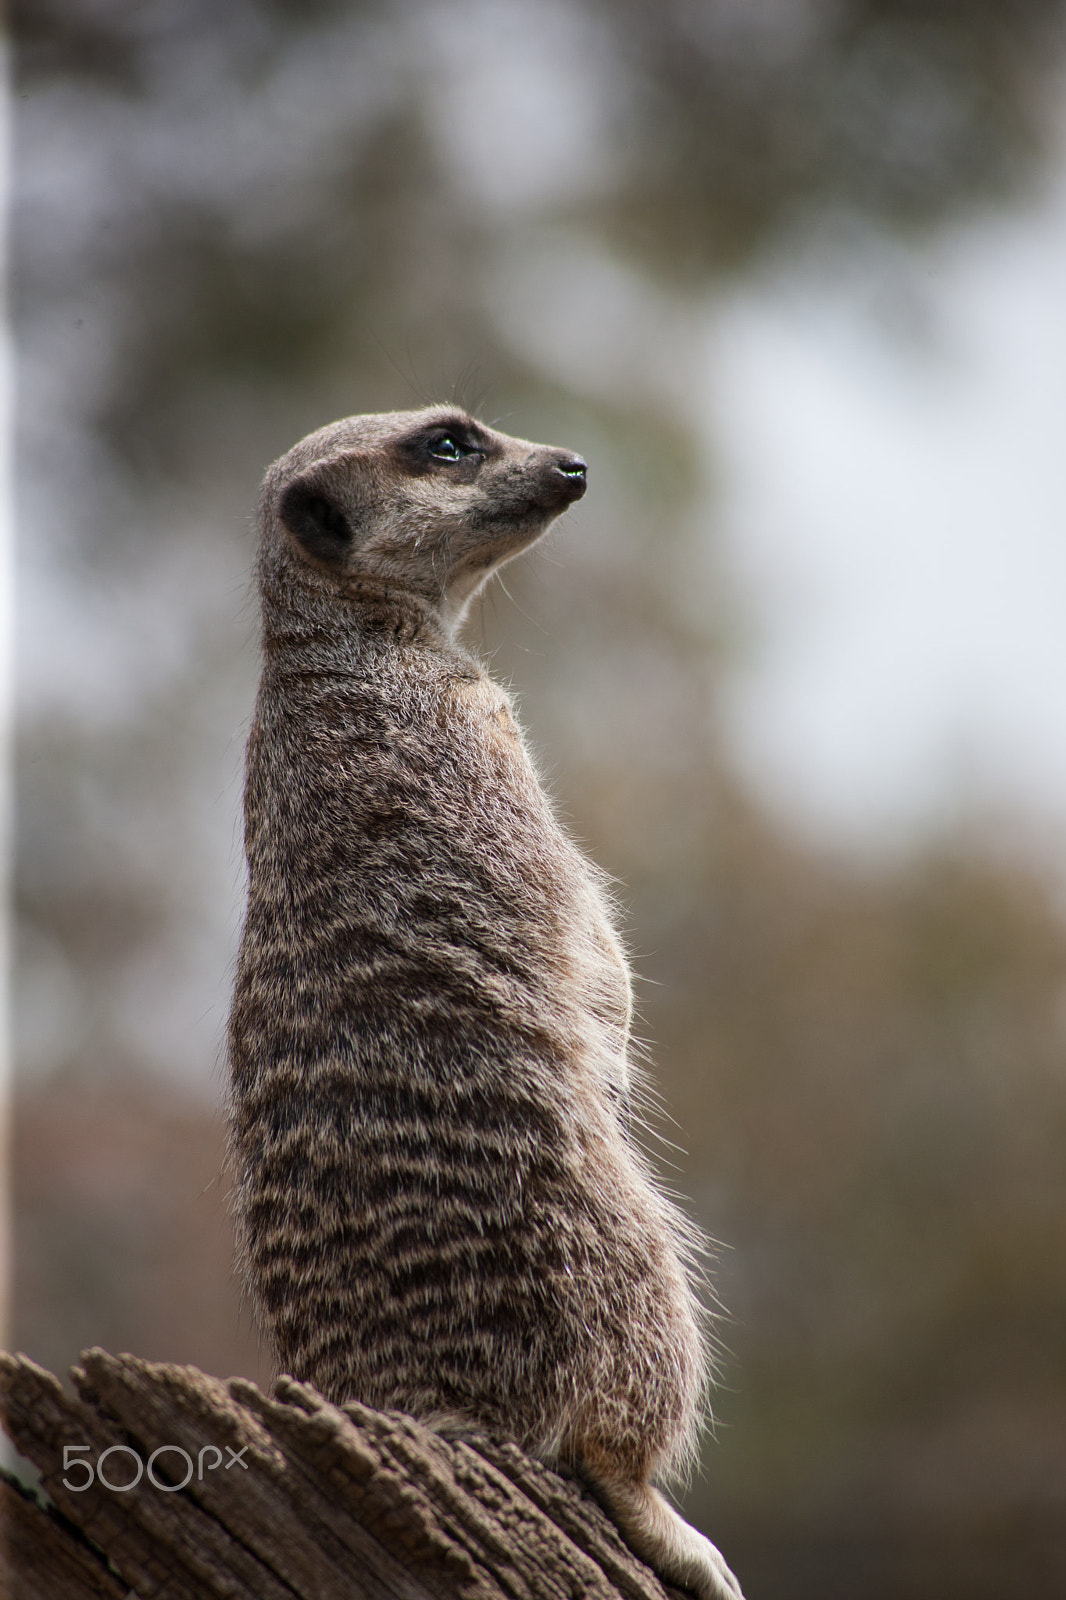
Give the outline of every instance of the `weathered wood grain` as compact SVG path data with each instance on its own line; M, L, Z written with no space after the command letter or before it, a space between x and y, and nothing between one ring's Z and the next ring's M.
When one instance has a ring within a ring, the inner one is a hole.
M196 1370L89 1350L72 1373L75 1395L26 1357L0 1354L0 1418L16 1446L37 1468L52 1506L45 1509L11 1482L0 1486L5 1537L0 1576L9 1600L142 1600L619 1600L663 1600L671 1593L631 1552L585 1485L529 1459L513 1445L472 1432L439 1433L408 1417L351 1405L338 1409L306 1386L282 1377L269 1397L246 1380L219 1381Z

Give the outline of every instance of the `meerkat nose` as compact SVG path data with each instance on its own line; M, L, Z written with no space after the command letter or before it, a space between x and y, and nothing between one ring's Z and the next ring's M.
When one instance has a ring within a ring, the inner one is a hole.
M584 459L576 454L561 452L556 456L553 464L555 469L565 481L565 492L567 501L571 503L584 495L587 485L587 465Z

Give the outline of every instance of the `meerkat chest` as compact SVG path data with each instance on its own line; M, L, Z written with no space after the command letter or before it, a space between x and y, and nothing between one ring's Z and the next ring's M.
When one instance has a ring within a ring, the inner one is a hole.
M527 803L541 798L541 791L510 698L505 690L485 675L477 678L453 680L442 700L440 713L474 757L488 782L501 784L525 796Z
M544 876L555 884L557 938L575 1003L588 1022L590 1051L599 1077L606 1078L615 1092L625 1090L627 1077L626 1057L632 1013L631 977L624 949L615 930L605 881L560 826L539 782L507 692L485 676L456 686L454 708L479 747L487 782L504 787L534 826L539 841L552 857L555 871Z
M515 743L522 744L521 734L515 718L511 701L502 687L486 676L470 680L458 680L454 690L455 700L462 708L465 715L488 742L501 742L505 750Z

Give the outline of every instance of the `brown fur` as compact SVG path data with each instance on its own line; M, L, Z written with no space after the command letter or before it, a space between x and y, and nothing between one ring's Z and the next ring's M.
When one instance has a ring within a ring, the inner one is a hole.
M601 877L562 830L539 783L506 694L454 638L468 602L495 568L532 542L586 485L580 457L497 434L450 407L345 419L302 440L266 474L260 507L264 667L246 765L248 903L230 1027L232 1145L245 1272L283 1367L338 1402L352 1399L433 1419L469 1419L548 1460L577 1464L591 1476L639 1553L708 1599L740 1594L719 1556L648 1484L690 1457L706 1390L699 1312L689 1279L689 1228L656 1186L626 1130L630 978Z

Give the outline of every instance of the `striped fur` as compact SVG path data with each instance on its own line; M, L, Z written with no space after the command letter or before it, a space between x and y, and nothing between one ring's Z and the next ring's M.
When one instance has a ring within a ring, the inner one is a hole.
M577 1463L593 1476L638 1550L707 1597L740 1594L718 1556L648 1486L690 1457L707 1386L698 1308L689 1277L690 1230L654 1183L626 1128L630 978L602 878L566 836L543 793L507 697L454 638L467 603L494 568L526 546L584 489L584 464L568 453L503 437L448 407L341 421L301 442L267 473L260 509L264 668L247 755L246 828L249 891L230 1028L232 1154L244 1271L282 1367L337 1402L351 1399L432 1419L473 1421L549 1460Z

